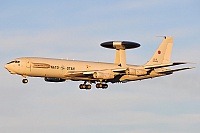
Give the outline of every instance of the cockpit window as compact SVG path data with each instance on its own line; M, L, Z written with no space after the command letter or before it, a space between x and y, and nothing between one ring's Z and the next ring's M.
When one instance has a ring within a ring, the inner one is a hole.
M8 63L7 64L15 63L14 62L16 61L12 61Z
M16 63L20 63L20 61L12 61L6 64Z

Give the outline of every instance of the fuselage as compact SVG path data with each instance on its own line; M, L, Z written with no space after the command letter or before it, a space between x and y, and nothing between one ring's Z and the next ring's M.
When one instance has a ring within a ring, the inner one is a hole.
M69 72L84 72L97 71L102 70L100 71L115 70L122 69L122 68L122 67L116 64L112 63L92 62L88 61L80 61L74 60L58 59L46 58L28 57L24 57L22 58L18 58L6 64L5 67L12 74L16 74L21 75L24 77L28 76L35 77L48 77L65 79L72 80L97 80L92 77L84 76L76 76L68 75ZM115 82L120 82L138 80L155 77L160 76L162 76L162 74L157 74L156 72L152 71L150 74L137 76L138 75L128 75L124 74L114 79L109 79L106 81ZM140 69L144 68L141 66L127 65L127 68ZM123 69L127 69L125 68L123 68Z
M14 60L16 62L12 63L7 63L5 66L5 67L10 69L13 74L26 75L26 76L39 77L52 77L65 78L65 74L70 71L86 71L107 69L120 68L116 64L108 63L93 62L85 61L78 61L72 60L58 59L46 58L28 57L24 57L22 58L18 58Z

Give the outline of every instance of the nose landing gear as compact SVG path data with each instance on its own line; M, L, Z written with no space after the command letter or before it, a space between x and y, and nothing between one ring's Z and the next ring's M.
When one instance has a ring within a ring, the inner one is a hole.
M28 84L28 80L26 75L21 75L24 79L23 78L22 83L26 84L27 82Z
M23 83L25 84L28 83L28 79L23 79L22 82Z

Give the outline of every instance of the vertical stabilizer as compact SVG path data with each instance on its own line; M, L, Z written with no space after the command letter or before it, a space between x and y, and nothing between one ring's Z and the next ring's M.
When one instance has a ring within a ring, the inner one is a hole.
M164 37L164 39L156 51L152 57L145 65L146 66L150 66L162 64L166 64L170 62L171 53L173 44L173 37Z

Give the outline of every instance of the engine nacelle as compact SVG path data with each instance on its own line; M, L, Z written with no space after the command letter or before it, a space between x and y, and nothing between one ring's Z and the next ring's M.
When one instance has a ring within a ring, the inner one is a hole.
M138 69L128 68L126 71L127 76L128 75L132 75L141 76L148 74L147 73L144 69Z
M114 73L112 71L108 72L100 71L102 72L94 72L93 77L93 78L98 79L113 79L114 77Z
M47 82L62 82L67 81L65 79L57 78L52 78L46 77L43 79Z

